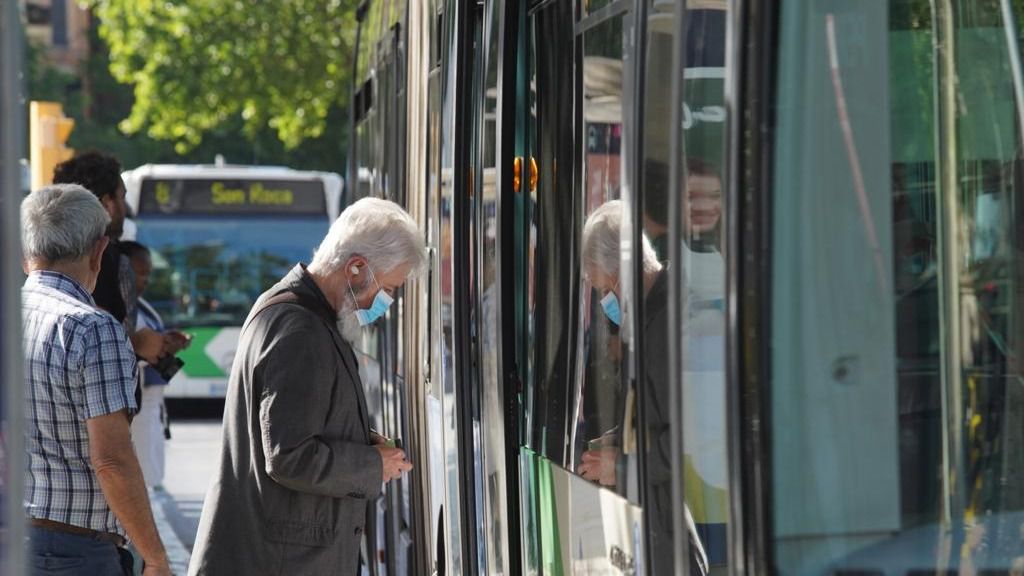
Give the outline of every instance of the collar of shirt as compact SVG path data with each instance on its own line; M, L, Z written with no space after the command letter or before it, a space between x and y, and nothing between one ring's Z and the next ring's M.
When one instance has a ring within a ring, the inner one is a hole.
M337 313L308 271L305 264L299 263L292 271L306 291L315 301L317 306L315 311L325 318L329 323L333 323L337 321ZM299 294L300 298L303 295Z
M26 281L26 285L32 286L33 285L51 288L59 291L91 306L95 306L95 301L88 291L76 280L62 273L48 270L40 270L31 272Z

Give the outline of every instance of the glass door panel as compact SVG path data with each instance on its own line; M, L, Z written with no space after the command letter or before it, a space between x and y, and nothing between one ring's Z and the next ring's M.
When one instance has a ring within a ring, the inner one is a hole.
M810 574L857 571L979 574L1024 566L1024 457L1024 386L1018 362L1024 316L1020 302L1022 155L1019 14L1008 2L945 2L785 2L782 10L772 219L771 416L775 563L780 574Z

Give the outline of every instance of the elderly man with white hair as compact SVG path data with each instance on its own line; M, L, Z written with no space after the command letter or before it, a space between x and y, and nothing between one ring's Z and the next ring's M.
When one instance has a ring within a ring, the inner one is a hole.
M227 391L220 469L214 476L205 502L189 572L194 575L356 574L368 503L380 493L381 486L412 468L401 449L388 446L388 440L372 432L356 359L349 342L387 311L395 291L426 262L423 237L411 217L394 202L367 197L349 206L333 224L308 267L298 264L287 276L258 299L243 328Z
M681 481L673 476L670 463L671 425L669 416L668 341L668 273L645 234L641 238L643 316L640 327L644 335L643 343L645 427L647 434L646 483L647 512L650 516L650 548L654 553L651 563L651 574L669 574L674 572L673 526L671 493L672 483ZM600 302L605 314L612 323L620 325L622 320L619 296L621 292L620 270L621 248L620 238L624 209L622 201L612 199L592 212L585 223L582 238L582 255L584 271L592 287L601 297ZM617 435L619 430L606 432L601 441L602 447L584 452L577 470L583 477L607 485L617 485L621 471L617 465L619 454L616 441L606 441L607 437ZM708 574L707 557L690 513L687 507L684 522L687 526L690 544L690 574Z
M167 557L155 526L141 470L132 447L128 415L135 412L136 359L127 335L120 323L107 312L99 310L90 294L95 287L108 237L104 235L110 218L100 201L84 187L66 184L43 188L27 196L20 206L24 263L28 277L22 290L26 391L26 439L28 458L25 499L30 528L32 573L92 576L132 574L132 555L124 549L128 535L146 563L144 574L170 574Z

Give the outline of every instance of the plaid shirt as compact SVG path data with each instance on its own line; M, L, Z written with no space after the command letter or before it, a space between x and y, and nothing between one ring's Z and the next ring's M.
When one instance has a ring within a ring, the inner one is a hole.
M137 408L133 393L137 376L135 355L122 325L107 313L95 308L93 299L80 283L64 275L49 271L38 271L29 276L22 289L23 335L26 387L26 448L29 460L26 478L26 505L28 515L124 536L125 532L108 506L90 462L86 420L125 409L134 412Z

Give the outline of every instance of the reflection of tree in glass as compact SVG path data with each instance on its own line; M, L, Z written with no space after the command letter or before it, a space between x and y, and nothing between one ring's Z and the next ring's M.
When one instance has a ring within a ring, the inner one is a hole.
M263 249L258 251L246 251L217 242L203 244L182 246L169 244L158 247L158 251L167 265L154 270L146 296L171 324L179 326L200 325L240 325L258 296L285 275L292 264L291 260Z
M157 311L161 314L168 325L172 326L176 324L177 307L175 303L173 284L174 271L173 266L162 266L156 265L152 271L147 289L144 296ZM158 262L166 260L173 248L168 244L151 249L162 257L153 259Z
M613 18L605 23L588 30L584 39L585 56L601 56L621 60L622 56L623 36L623 18Z
M288 272L289 269L294 265L293 261L285 257L264 250L260 252L258 259L261 265L260 272L260 283L261 291L269 288Z

